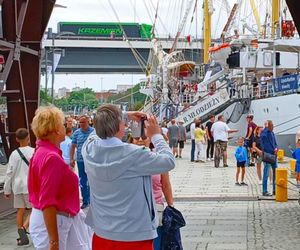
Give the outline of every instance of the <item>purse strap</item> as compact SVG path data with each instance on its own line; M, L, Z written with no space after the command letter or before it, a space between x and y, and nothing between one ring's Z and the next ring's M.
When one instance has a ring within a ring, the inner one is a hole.
M29 162L19 148L17 148L17 151L22 159L26 164L28 166L29 166Z

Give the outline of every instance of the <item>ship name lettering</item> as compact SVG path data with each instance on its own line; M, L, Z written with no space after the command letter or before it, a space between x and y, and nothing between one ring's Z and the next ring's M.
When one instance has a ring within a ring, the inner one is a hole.
M192 112L186 116L184 117L183 118L184 122L187 123L188 123L189 120L193 119L197 116L198 116L203 113L207 110L208 110L212 107L218 104L219 102L220 104L220 100L217 96L216 98L214 98L210 101L197 109L193 112Z

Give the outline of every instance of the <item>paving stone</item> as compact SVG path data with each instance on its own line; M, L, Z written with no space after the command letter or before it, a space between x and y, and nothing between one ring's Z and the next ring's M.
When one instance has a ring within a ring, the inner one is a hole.
M233 156L234 148L229 147L229 168L214 168L212 162L200 163L193 163L189 162L190 147L188 143L183 153L183 158L176 160L176 168L170 174L175 201L175 205L183 214L186 220L186 226L181 229L181 233L184 250L223 249L272 250L276 249L285 250L293 250L300 249L300 207L297 201L290 200L284 203L275 202L273 197L269 200L259 200L255 198L261 195L261 187L258 183L255 167L246 168L246 181L249 186L241 187L235 185L235 164ZM0 250L7 250L23 249L32 250L33 246L23 247L16 247L16 241L15 214L0 219ZM299 193L289 183L289 198L295 199L299 198ZM288 168L288 162L280 165ZM245 200L248 196L252 200ZM289 181L295 182L294 178Z

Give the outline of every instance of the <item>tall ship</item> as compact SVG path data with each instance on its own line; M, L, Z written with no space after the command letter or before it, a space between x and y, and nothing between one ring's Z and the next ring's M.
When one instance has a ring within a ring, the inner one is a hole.
M204 0L204 28L203 65L198 64L192 60L186 60L182 51L176 51L176 45L167 53L160 48L159 40L153 40L153 47L149 59L148 75L142 82L141 92L149 96L144 107L144 111L155 113L160 121L175 118L183 121L188 130L195 117L199 117L206 123L210 114L224 114L230 128L239 130L237 136L245 136L247 127L246 116L252 114L256 124L263 126L267 120L272 120L274 124L274 131L277 137L280 148L284 149L289 155L289 146L295 147L295 135L300 129L300 91L299 87L300 55L300 47L299 32L300 28L299 15L296 10L300 7L297 1L283 1L279 0L265 1L238 1L231 7L228 19L218 40L215 40L212 47L211 30L211 20L214 8L212 1ZM246 4L251 9L255 24L249 24L246 19L240 20ZM187 11L182 19L182 27L185 21ZM264 17L263 24L259 18ZM266 8L262 11L261 6Z

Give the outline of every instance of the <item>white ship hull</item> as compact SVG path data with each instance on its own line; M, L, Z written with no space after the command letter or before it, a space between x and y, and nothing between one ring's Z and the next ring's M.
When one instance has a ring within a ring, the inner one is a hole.
M250 106L248 113L254 114L254 122L258 125L263 126L265 121L272 120L274 125L274 130L278 142L279 148L284 148L286 155L290 155L290 152L288 148L288 144L295 148L295 136L296 132L300 130L300 94L291 94L289 95L281 96L262 99L252 100ZM247 125L246 120L246 111L236 123L230 122L229 125L230 128L239 130L237 136L245 136L246 132ZM232 111L232 107L229 107L225 112L225 116L228 117Z

